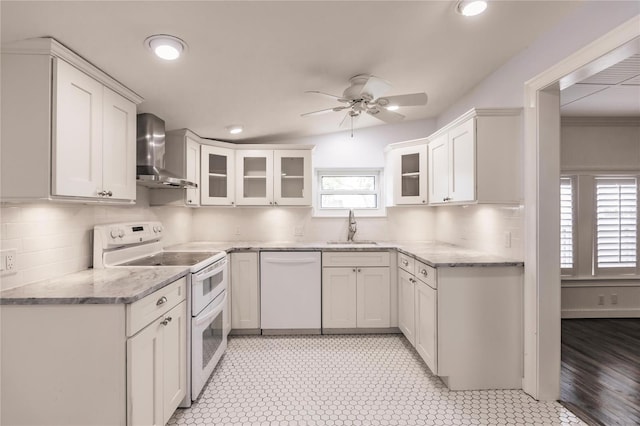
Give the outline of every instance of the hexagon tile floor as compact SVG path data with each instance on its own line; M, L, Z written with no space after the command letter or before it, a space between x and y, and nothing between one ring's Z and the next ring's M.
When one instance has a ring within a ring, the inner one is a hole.
M571 425L584 424L557 402L537 402L522 391L514 390L468 391L449 391L441 381L431 373L405 338L400 335L354 335L350 336L272 336L230 337L227 351L197 402L188 409L178 409L167 425L267 425L271 426L380 425Z

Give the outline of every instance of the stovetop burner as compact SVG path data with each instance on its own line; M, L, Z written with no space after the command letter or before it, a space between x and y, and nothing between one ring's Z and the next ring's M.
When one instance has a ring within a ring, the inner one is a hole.
M216 254L212 252L172 252L164 251L151 256L141 258L118 265L121 266L192 266L209 258Z

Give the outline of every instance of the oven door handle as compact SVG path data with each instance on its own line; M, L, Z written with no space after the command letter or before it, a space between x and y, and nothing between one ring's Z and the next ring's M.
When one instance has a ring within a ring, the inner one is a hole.
M223 264L211 270L198 273L194 274L193 279L198 281L202 281L206 279L215 275L224 270L226 263L223 263Z
M219 314L223 309L226 303L227 296L225 291L225 294L222 300L218 305L213 308L211 312L200 318L196 318L195 323L196 326L199 326L207 322L212 318Z

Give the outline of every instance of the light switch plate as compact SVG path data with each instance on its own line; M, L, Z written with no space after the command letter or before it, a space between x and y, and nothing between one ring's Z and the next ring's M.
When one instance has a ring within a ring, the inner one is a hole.
M294 236L303 236L303 227L299 226L295 226L297 227L294 227Z

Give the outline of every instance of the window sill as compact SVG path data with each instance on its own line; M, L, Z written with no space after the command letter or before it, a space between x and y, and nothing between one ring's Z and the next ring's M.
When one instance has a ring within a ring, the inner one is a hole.
M313 218L341 218L345 219L349 217L349 209L345 209L325 210L319 211L314 207L312 215ZM354 209L354 215L357 220L361 218L387 218L386 208L383 208L375 211L370 210L366 210Z

